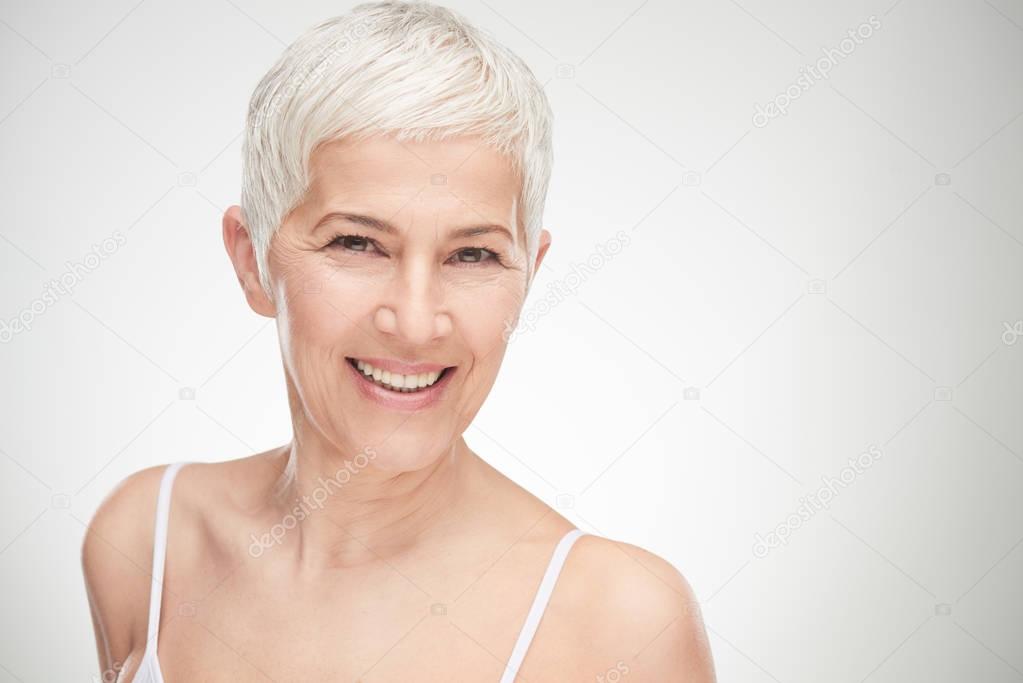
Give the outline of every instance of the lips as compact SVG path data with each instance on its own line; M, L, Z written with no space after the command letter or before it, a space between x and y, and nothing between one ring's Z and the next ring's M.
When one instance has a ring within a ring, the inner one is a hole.
M367 360L348 357L346 359L350 365L360 372L366 379L383 388L402 393L415 393L431 386L440 380L452 368L443 366L424 364L413 365L393 362L389 363L378 360L374 363ZM399 368L408 369L404 372L388 369L387 364L392 368Z
M457 370L457 366L446 366L438 364L410 363L385 359L346 357L346 363L355 377L356 386L363 397L384 407L397 410L416 411L426 408L438 402ZM404 369L405 373L382 368L380 366ZM402 386L395 386L400 382Z

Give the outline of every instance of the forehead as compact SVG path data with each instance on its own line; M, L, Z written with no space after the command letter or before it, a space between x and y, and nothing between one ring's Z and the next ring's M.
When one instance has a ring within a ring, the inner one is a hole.
M398 142L389 137L379 136L364 140L343 140L328 143L317 148L310 159L310 187L305 204L312 211L344 208L351 202L394 215L410 205L450 215L501 221L518 221L517 212L521 181L508 158L473 137L463 137L442 141L416 142Z

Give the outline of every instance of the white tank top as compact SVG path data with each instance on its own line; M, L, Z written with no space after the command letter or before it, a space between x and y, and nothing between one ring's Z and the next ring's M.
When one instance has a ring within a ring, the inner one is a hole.
M178 470L189 462L177 462L167 466L161 479L155 524L151 590L148 617L147 644L138 670L133 679L133 683L164 683L157 650L164 574L171 489ZM560 539L553 553L499 683L513 683L541 620L569 551L576 540L586 532L573 528Z

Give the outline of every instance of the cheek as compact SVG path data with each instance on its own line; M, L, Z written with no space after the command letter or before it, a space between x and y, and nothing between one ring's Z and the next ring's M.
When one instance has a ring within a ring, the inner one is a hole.
M338 362L344 359L331 356L361 334L358 324L367 319L367 311L372 307L371 288L349 278L337 277L332 269L319 267L295 271L280 292L287 304L279 309L278 328L283 347L288 355L302 365L321 363L325 361Z
M365 318L367 308L372 306L373 294L379 287L379 279L357 269L343 268L344 264L336 262L321 252L282 249L277 252L275 260L281 283L279 293L286 303L288 334L297 340L302 339L315 346L319 340L324 344L346 338L354 331L356 322Z
M502 354L494 353L496 349L506 343L508 331L513 327L514 321L523 304L523 292L512 283L507 286L500 286L481 288L472 288L452 293L450 310L451 308L455 326L455 336L465 340L472 354L479 360L499 360Z

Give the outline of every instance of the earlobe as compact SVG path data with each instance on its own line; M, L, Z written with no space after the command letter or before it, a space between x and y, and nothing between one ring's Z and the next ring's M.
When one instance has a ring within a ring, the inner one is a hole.
M222 219L222 234L225 247L239 282L245 294L246 299L253 311L266 317L276 317L276 311L272 301L267 296L260 282L253 244L242 218L241 208L235 204L227 209Z

